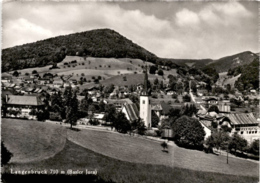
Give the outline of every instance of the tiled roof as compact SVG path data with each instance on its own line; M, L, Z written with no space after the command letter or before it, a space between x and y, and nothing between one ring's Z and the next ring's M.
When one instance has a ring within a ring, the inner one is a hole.
M136 104L128 104L124 105L129 116L130 120L130 121L134 121L134 120L138 119L138 110Z
M220 112L230 112L230 105L218 105L218 108Z
M107 99L105 100L109 103L107 104L125 104L125 103L129 104L133 104L133 103L130 99L126 98L127 99Z
M228 114L227 116L230 120L232 124L236 125L245 124L256 124L260 123L256 121L258 120L254 117L253 113L234 113L232 114Z
M8 95L8 99L7 104L20 105L28 105L37 106L44 105L42 101L41 101L39 97L35 96L22 96L12 95Z

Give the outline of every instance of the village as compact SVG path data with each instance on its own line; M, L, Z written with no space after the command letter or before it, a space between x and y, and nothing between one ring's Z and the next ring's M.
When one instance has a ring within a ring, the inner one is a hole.
M135 85L127 86L119 86L115 83L107 86L103 86L99 83L100 77L92 77L93 81L88 85L82 85L86 79L82 77L78 81L70 75L61 75L49 73L44 73L38 74L37 70L21 75L16 71L2 74L2 118L13 118L55 122L63 123L66 122L66 114L64 114L64 97L64 93L67 88L71 88L74 92L76 96L78 107L75 125L97 126L101 127L108 126L115 127L114 117L115 113L123 113L129 124L132 124L138 120L143 122L143 131L139 134L170 139L174 136L171 127L170 118L175 117L171 113L176 109L180 116L189 114L191 118L198 120L205 132L204 140L206 141L212 134L215 129L219 130L223 129L229 133L230 137L235 134L245 139L249 145L255 140L259 139L260 130L259 125L259 95L256 90L251 90L243 94L234 89L231 91L224 88L222 93L220 87L213 85L210 92L205 82L195 80L192 75L186 77L186 81L177 76L168 76L168 82L160 83L157 78L151 83L148 79L148 68L151 73L152 66L145 66L142 74L144 79ZM116 129L126 132L131 131L130 125L126 129ZM163 70L170 70L167 67L159 66ZM175 83L175 88L171 87L173 80ZM75 60L69 64L77 64ZM138 133L137 126L134 130ZM121 73L123 80L125 76ZM216 92L218 88L221 92Z

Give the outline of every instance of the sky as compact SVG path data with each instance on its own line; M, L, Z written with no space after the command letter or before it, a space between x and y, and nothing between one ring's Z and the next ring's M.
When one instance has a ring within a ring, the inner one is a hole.
M259 52L258 35L258 3L253 1L245 2L224 1L220 2L204 2L200 1L186 2L169 2L164 1L156 2L133 2L129 1L125 2L95 2L91 1L85 2L37 2L16 1L12 2L6 2L2 4L2 48L6 48L33 42L56 36L103 28L110 28L156 55L163 58L174 58L195 59L210 58L215 59L245 51Z

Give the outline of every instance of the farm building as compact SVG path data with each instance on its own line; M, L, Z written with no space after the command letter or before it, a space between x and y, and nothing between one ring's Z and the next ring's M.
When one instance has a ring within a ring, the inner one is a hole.
M6 103L4 104L7 110L6 115L7 117L24 118L31 119L35 119L36 121L36 112L44 107L44 104L41 99L37 96L26 96L10 95L6 95Z

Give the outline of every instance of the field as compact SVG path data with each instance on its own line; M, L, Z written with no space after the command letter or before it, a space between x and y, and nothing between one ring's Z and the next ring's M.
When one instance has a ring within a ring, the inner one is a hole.
M112 181L115 182L179 182L183 183L194 182L258 182L258 163L248 161L235 158L229 158L229 163L227 166L225 156L218 156L198 151L189 150L178 147L174 145L169 147L169 153L162 152L159 142L149 140L116 133L112 133L103 131L95 131L83 129L79 131L73 131L57 124L34 122L35 129L37 129L38 133L29 133L27 137L33 138L37 136L46 136L47 132L52 128L56 130L62 128L65 135L67 130L67 139L65 146L57 145L64 148L60 151L56 151L54 156L47 158L40 158L39 160L24 162L12 161L5 168L6 173L11 167L13 170L48 169L66 170L70 169L77 170L97 170L99 177L106 182ZM3 138L7 139L13 136L17 139L27 133L30 121L24 121L21 126L25 126L16 129L17 133L9 133L10 127L19 122L21 120L15 120L3 119L2 131L6 131L2 134ZM21 142L13 141L17 143L15 149L27 148L20 143L27 143L22 141ZM52 148L45 148L40 151L31 151L37 154L47 152ZM50 145L47 140L41 142ZM27 154L24 156L32 156L32 154ZM14 158L20 159L15 154ZM8 147L8 140L5 145ZM52 137L56 134L52 132Z
M143 75L143 71L142 66L147 65L155 65L148 62L143 62L142 60L138 59L123 58L119 59L111 58L101 58L87 57L85 60L83 57L73 56L66 56L64 60L56 65L60 68L56 69L49 70L50 65L43 67L33 68L29 68L17 71L22 73L20 74L23 76L27 73L31 74L34 69L41 75L47 72L59 75L59 76L64 75L72 75L72 79L80 80L81 77L85 77L87 81L91 80L92 82L92 77L102 76L102 84L106 85L113 84L117 84L121 86L130 85L141 83L143 83L143 76L140 78L140 74ZM173 69L169 71L164 71L164 77L160 76L153 75L149 75L149 79L150 79L152 83L154 79L157 78L160 80L164 80L164 83L168 82L168 74L177 75L176 70L177 69ZM67 63L76 60L77 64L74 66L70 66L64 65L65 61ZM128 81L123 81L123 76L121 75L126 75Z
M80 73L83 70L87 71L91 70L98 71L102 70L107 71L114 71L114 73L116 69L116 74L114 75L117 75L117 71L123 71L121 70L129 71L127 70L134 72L134 71L138 72L142 71L141 65L145 65L143 61L139 59L131 59L127 58L123 59L107 58L99 58L91 57L87 57L85 61L83 57L73 56L66 56L64 60L56 65L61 69L54 69L50 70L48 69L52 66L50 65L43 67L33 68L29 68L21 70L17 70L23 75L26 73L30 73L31 74L33 70L36 70L39 74L49 72L55 74L61 75L60 73L68 72L66 71L77 73L77 70L81 70ZM73 66L69 67L64 65L65 62L68 63L72 61L77 60L77 64L74 68ZM152 65L154 64L150 63L146 62L147 65Z
M46 159L53 156L58 152L62 150L65 144L66 138L66 130L59 126L55 126L47 125L42 122L24 120L2 119L1 137L5 144L7 148L12 152L14 156L12 157L11 162L29 162L37 160L41 160Z
M237 76L229 78L227 75L227 72L221 72L223 73L219 73L219 78L217 82L218 85L223 86L229 84L232 86L230 87L234 87L234 85L237 80L240 76L240 74Z

